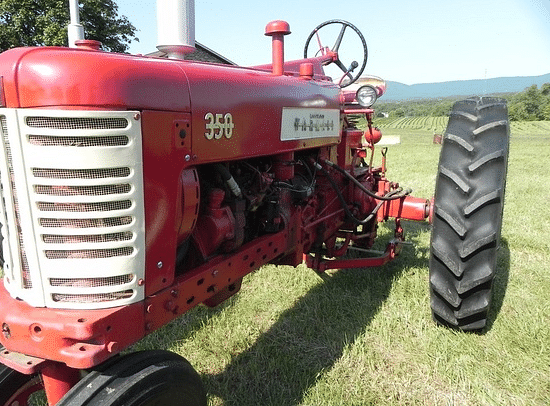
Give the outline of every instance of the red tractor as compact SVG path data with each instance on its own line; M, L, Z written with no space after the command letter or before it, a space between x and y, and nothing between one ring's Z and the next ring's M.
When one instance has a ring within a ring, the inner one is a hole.
M379 266L397 257L405 241L401 220L433 221L430 267L431 305L435 322L462 330L480 330L486 325L501 227L509 133L505 102L491 98L473 98L455 104L443 142L435 195L432 200L415 197L385 176L385 158L380 168L373 165L375 146L382 134L373 124L373 104L386 88L381 81L346 90L361 76L367 61L367 44L358 29L348 22L333 19L317 27L307 40L304 59L284 62L283 37L291 32L287 23L277 20L267 25L265 34L272 37L273 64L250 68L183 60L114 54L100 51L94 42L80 40L77 48L48 47L11 49L0 55L0 170L4 276L0 286L0 405L27 405L33 392L44 390L49 405L206 405L206 393L198 375L184 358L166 351L138 352L120 356L120 352L197 305L216 306L239 291L243 277L265 264L306 264L319 273L331 268L359 268ZM368 255L377 235L377 223L395 218L395 235L381 256ZM361 62L343 63L339 49L348 32L359 37ZM324 26L340 27L330 49L322 44ZM173 57L182 56L193 44L177 43L164 49ZM329 78L324 71L330 63L342 70L340 77ZM313 37L318 53L308 54ZM356 124L362 117L367 126L361 130ZM365 256L345 256L351 249Z

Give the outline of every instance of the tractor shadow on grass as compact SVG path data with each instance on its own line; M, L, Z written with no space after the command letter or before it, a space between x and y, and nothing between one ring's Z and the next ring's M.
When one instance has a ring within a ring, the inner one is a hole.
M415 272L414 268L418 269L427 268L428 250L425 242L414 247L406 247L398 259L380 268L339 270L325 278L325 282L312 289L291 308L284 312L271 328L264 333L251 347L236 356L222 373L214 375L203 374L202 378L209 393L222 401L224 405L296 405L302 402L307 393L342 356L346 347L354 342L368 327L388 297L394 281L400 278L404 272ZM415 222L412 227L407 225L407 240L416 243L415 239L426 230L427 226Z
M499 248L497 254L497 267L496 269L492 287L492 299L491 308L488 315L487 324L486 328L481 333L486 333L491 329L499 314L503 303L509 280L510 266L510 251L508 242L506 238L501 238Z
M398 259L380 268L338 270L324 277L324 283L318 285L297 301L295 305L284 312L271 328L261 335L259 339L245 351L235 356L225 370L218 374L201 374L207 390L217 404L246 406L251 405L267 405L290 406L302 403L307 393L341 358L347 346L354 343L369 326L389 296L393 283L405 274L420 272L425 280L425 290L429 290L428 281L429 242L427 242L430 226L425 223L403 222L406 233L406 240L413 243L414 247L405 247ZM137 350L151 348L173 350L173 343L187 339L204 326L207 321L235 304L239 294L213 309L199 307L168 324L156 333L145 338L132 349ZM491 329L501 309L508 283L510 263L510 253L507 240L503 238L499 249L496 275L493 287L492 307L484 333ZM429 304L426 300L425 308L417 311L429 314ZM384 241L380 241L379 249L383 248ZM296 270L300 272L314 272L310 270Z

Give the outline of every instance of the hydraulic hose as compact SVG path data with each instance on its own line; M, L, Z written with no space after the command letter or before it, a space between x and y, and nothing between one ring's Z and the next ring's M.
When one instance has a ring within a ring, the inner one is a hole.
M365 187L355 178L349 173L345 170L334 163L328 160L324 159L323 162L329 166L335 169L341 173L354 183L357 187L368 195L378 200L383 200L388 201L393 200L397 200L409 194L413 191L411 189L407 189L398 194L394 194L388 197L389 193L384 196L380 196L371 191ZM317 163L316 163L317 167L321 166Z
M216 164L215 167L218 172L226 183L228 187L229 187L231 191L236 197L240 198L242 197L242 193L238 185L227 168L224 165L220 164Z

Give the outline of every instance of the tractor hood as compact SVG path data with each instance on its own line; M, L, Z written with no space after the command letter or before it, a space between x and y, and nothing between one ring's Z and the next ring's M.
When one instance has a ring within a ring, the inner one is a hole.
M306 80L287 76L275 77L268 72L253 69L191 61L183 61L110 53L100 51L54 47L38 47L34 48L16 48L0 54L0 100L4 99L5 107L22 108L76 108L87 108L191 112L191 108L203 107L209 109L213 106L226 109L253 105L264 104L267 96L271 100L269 108L316 106L339 110L339 88L331 83Z
M7 107L18 107L22 108L75 106L82 107L99 107L107 109L144 109L190 111L190 101L186 75L179 66L168 61L95 51L50 47L19 48L6 51L0 55L0 74L3 78L4 95Z

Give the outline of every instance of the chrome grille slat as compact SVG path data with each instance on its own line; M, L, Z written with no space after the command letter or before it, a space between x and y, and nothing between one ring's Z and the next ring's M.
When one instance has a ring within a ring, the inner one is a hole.
M17 234L18 248L18 254L22 268L21 271L22 280L24 289L32 289L32 279L30 273L25 247L23 235L23 231L21 226L20 213L17 192L17 186L14 180L13 158L8 134L7 121L5 116L0 116L0 127L4 144L6 151L8 170L8 175L10 179L13 203L15 219L16 223L14 228L15 228ZM3 225L7 227L9 225Z
M33 176L40 178L65 179L91 179L114 178L125 178L130 176L130 168L124 167L117 168L85 169L63 169L41 168L32 168Z
M125 129L128 125L128 120L124 118L96 117L58 117L36 116L29 117L26 117L26 124L30 127L34 128L65 129L80 129L84 130L91 129Z
M94 294L59 294L57 293L52 295L53 302L76 303L99 303L117 301L130 298L134 294L134 290L126 290L119 292L108 293Z
M124 285L132 282L136 275L130 274L125 275L121 275L113 277L99 278L51 278L49 282L51 286L62 287L94 288L106 286L111 286Z
M124 200L122 201L94 202L92 203L77 203L73 202L69 203L65 202L61 203L51 202L37 202L38 210L43 211L75 212L84 212L107 211L126 210L131 207L131 200Z
M128 136L80 136L82 137L74 136L60 136L38 135L29 135L28 139L30 144L38 146L50 146L73 147L101 147L120 146L127 145L129 141Z
M122 248L106 249L93 249L71 250L46 250L44 251L46 258L51 259L93 259L108 258L120 256L130 256L134 251L134 247L120 247Z
M117 233L84 235L62 235L46 234L42 235L42 240L47 244L67 244L90 243L103 243L125 241L131 240L134 236L134 232L121 232Z
M40 226L47 228L101 228L122 226L130 224L132 221L132 216L124 216L122 217L100 218L65 219L67 218L39 218L39 222Z
M96 196L101 195L124 194L131 192L131 185L126 183L126 184L101 185L87 186L65 186L43 185L34 185L34 189L35 193L39 194L55 196Z

